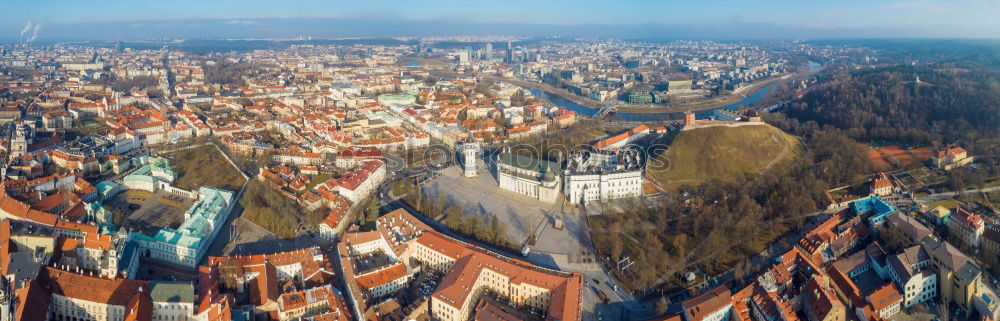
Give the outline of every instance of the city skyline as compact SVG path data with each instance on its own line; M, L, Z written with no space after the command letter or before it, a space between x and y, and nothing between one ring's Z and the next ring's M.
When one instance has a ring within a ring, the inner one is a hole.
M298 0L276 4L263 1L186 1L139 3L110 0L96 5L68 1L18 2L9 3L0 23L0 40L9 41L24 37L22 32L30 22L29 35L38 28L38 41L141 39L158 38L273 38L307 36L323 38L356 37L487 35L537 36L544 35L649 38L777 39L792 38L993 38L1000 30L1000 23L993 18L1000 12L1000 2L981 0L945 1L929 0L845 1L826 4L804 3L780 0L762 2L716 1L705 3L686 1L626 1L622 2L568 1L531 2L518 0L499 3L469 3L453 1L416 2L376 1L360 3L337 1Z

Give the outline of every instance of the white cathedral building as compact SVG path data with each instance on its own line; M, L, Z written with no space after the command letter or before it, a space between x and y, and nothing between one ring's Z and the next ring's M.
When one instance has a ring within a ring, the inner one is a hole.
M498 183L501 188L535 198L541 201L551 203L555 202L561 191L566 197L567 201L578 204L584 204L588 202L641 196L643 180L643 159L640 151L636 149L602 150L590 148L573 153L567 161L565 171L561 164L508 152L500 154L496 160Z
M498 183L501 188L535 198L543 202L554 203L558 197L561 187L560 173L562 168L558 163L508 152L499 155L496 160Z

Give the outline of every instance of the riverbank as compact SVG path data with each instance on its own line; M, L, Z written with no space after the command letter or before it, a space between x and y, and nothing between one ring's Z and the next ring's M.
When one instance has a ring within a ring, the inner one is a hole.
M811 75L823 70L826 66L810 61L807 70L791 73L787 73L782 76L756 81L732 94L722 97L718 97L707 100L670 106L656 105L637 106L636 104L625 104L619 103L616 108L616 113L630 114L641 119L644 115L655 114L679 114L685 112L703 111L721 108L733 109L737 105L749 105L762 98L769 88L781 81ZM579 96L562 89L558 91L554 91L549 88L543 88L536 83L522 81L517 85L547 92L573 102L580 106L593 110L593 113L586 113L589 117L602 107L609 104L597 102L588 98ZM495 80L506 80L502 78Z
M748 106L764 98L771 87L776 86L773 82L758 89L745 91L746 96L732 103L719 106L711 105L688 109L675 111L670 109L660 108L653 112L651 108L646 108L644 112L626 112L627 109L619 106L617 111L608 115L607 119L619 121L658 122L683 119L684 111L693 111L698 119L703 119L712 116L714 111L720 109L734 110L740 106ZM577 103L561 95L535 88L529 88L532 94L546 100L554 105L573 111L583 116L592 117L598 112L598 109L590 108Z
M748 106L764 98L767 92L779 82L797 77L807 76L820 71L826 67L818 63L810 61L807 70L787 74L777 77L761 80L750 84L738 91L724 97L718 97L701 101L671 106L644 105L627 104L620 102L614 103L617 109L606 118L612 120L647 122L653 122L677 120L683 119L683 112L695 112L698 118L711 117L714 110L721 109L734 110L740 106ZM507 82L528 89L534 96L539 97L557 106L573 111L582 116L592 117L603 107L614 102L600 102L547 84L511 78L485 75L480 75L480 80ZM411 67L419 66L422 68L431 65L426 60L435 61L434 59L410 60L407 65ZM436 70L431 74L447 78L459 76L452 72Z
M595 100L575 94L565 89L552 86L548 84L509 78L490 76L482 76L483 80L499 82L505 82L522 87L539 90L560 96L562 98L573 102L581 106L592 109L596 112L598 110L608 104L599 102Z
M739 92L728 95L724 97L719 97L704 101L679 105L667 106L662 106L652 105L649 107L617 107L617 112L636 113L666 113L687 112L718 108L734 104L754 94L770 85L774 84L782 80L788 79L796 74L787 74L783 76L760 81L751 84Z
M634 104L626 104L618 102L616 108L617 112L638 114L677 113L719 108L734 104L764 89L768 86L789 78L797 74L787 74L783 76L759 81L751 84L738 92L723 97L719 97L697 102L668 106L650 104L645 106ZM543 91L573 102L580 106L593 109L595 113L601 108L612 103L603 103L571 93L564 89L554 89L546 84L537 83L514 79L487 76L483 79L508 82L520 86Z

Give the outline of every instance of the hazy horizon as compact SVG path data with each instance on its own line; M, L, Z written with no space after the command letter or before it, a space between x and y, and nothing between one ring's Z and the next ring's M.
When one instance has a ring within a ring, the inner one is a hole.
M139 3L116 0L89 2L56 0L9 3L0 18L0 41L15 41L36 35L36 42L84 40L139 40L160 38L207 39L242 38L270 38L409 37L483 35L642 38L720 39L943 38L996 38L1000 33L1000 0L965 0L953 1L931 0L842 1L835 3L801 3L789 0L773 0L756 2L734 1L662 1L640 0L612 2L554 0L545 2L517 0L503 2L417 1L409 2L378 0L361 3L344 1L296 0L279 3L257 0L179 1Z

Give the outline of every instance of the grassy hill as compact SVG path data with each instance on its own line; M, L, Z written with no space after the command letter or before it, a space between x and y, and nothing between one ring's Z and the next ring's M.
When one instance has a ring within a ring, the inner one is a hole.
M734 127L708 127L679 132L668 138L670 147L665 152L655 156L651 161L649 168L650 175L660 183L695 183L714 178L724 179L759 174L773 162L774 166L780 166L803 154L802 144L795 138L772 126L763 124Z

